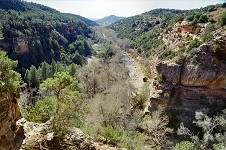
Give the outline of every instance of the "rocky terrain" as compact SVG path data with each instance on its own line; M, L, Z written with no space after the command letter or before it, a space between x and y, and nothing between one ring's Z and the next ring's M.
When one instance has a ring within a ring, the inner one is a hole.
M1 111L0 118L0 149L11 149L15 147L17 147L17 145L20 145L21 141L21 133L22 131L17 129L16 125L16 121L21 117L19 106L17 101L18 99L18 95L11 96L7 95L9 96L4 95L6 96L0 100L0 107Z
M200 110L207 110L210 114L214 114L220 110L224 109L226 106L226 69L225 60L220 58L214 51L214 45L217 41L222 46L221 55L226 55L225 42L225 31L222 27L213 32L214 38L210 42L203 44L197 48L192 49L191 53L187 54L181 63L177 63L171 60L165 61L161 61L156 65L156 69L158 76L158 81L154 82L154 86L157 94L159 95L150 98L149 107L148 105L150 111L156 110L158 106L164 107L167 111L171 115L172 119L171 121L175 123L175 120L179 122L190 122L193 118L195 111ZM175 51L179 51L179 49L188 46L189 42L185 42L186 37L190 37L193 39L197 38L201 39L201 36L205 30L208 24L203 24L200 35L194 33L197 27L200 27L200 24L193 25L188 22L179 22L169 29L168 34L162 34L160 38L164 41L169 44L171 48Z

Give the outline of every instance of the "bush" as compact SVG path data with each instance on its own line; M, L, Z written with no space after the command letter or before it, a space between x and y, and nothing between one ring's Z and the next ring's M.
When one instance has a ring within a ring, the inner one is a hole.
M208 22L208 17L205 15L201 15L198 20L197 22L200 23L204 23Z
M24 112L24 116L26 120L34 122L43 123L49 120L50 118L51 117L55 115L56 111L56 99L54 98L45 98L42 100L37 101L36 105L32 107L30 106L26 107Z
M147 95L146 97L145 93L139 93L141 94L136 94L136 96L132 98L132 104L133 108L138 108L140 110L144 110L145 106L146 107L145 103L147 100Z
M218 22L219 25L222 26L226 25L226 11L224 11L224 13L219 17Z
M194 145L194 144L188 141L183 141L181 142L176 144L174 148L172 149L175 150L195 150Z
M194 40L190 42L187 48L187 51L189 51L193 49L194 48L195 48L199 47L202 43L200 40L196 39L194 39Z
M168 49L164 51L163 52L160 56L161 60L162 58L163 60L168 58L169 59L173 58L174 56L175 55L173 51L169 49Z
M121 136L121 132L117 130L112 128L112 126L107 126L109 127L105 127L102 132L102 136L106 139L107 143L107 144L116 145L120 142Z
M141 133L137 132L133 133L124 132L120 143L119 142L119 147L125 148L129 150L143 150L143 148L145 141L145 136Z
M214 144L213 146L214 150L225 150L226 148L226 143L217 143L219 144Z
M195 134L185 127L183 123L181 123L180 127L177 132L179 136L180 135L183 135L189 137L194 144L194 147L197 149L207 149L211 148L215 144L220 142L224 143L225 141L225 134L226 126L225 128L226 120L226 111L224 110L223 109L223 114L211 117L208 116L202 112L196 112L195 115L195 120L192 122L198 127L202 130L201 133L197 134ZM214 146L217 147L221 147L221 144L218 144Z
M163 74L157 74L157 79L158 83L162 83L164 80Z

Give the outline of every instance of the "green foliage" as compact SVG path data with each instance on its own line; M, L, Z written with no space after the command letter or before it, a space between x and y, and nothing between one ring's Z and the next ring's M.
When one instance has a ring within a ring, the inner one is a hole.
M207 31L206 30L202 38L203 42L209 42L214 38L212 33Z
M108 126L104 128L102 132L102 136L106 139L107 143L107 144L116 145L120 142L121 138L121 132L117 130L112 128L111 126Z
M176 144L174 148L172 149L175 150L195 150L194 145L194 144L188 141L183 141L181 142Z
M146 102L150 96L150 94L149 83L147 82L148 83L144 84L141 92L137 94L133 97L132 98L132 104L131 102L132 107L140 110L144 110L144 109L146 106Z
M162 43L164 42L157 38L159 37L153 34L145 34L143 35L142 35L138 37L134 40L134 42L131 46L133 47L131 48L139 49L138 52L138 53L142 53L147 55L148 57L148 55L153 54L153 55L160 52L156 49L163 49L165 45Z
M78 83L76 79L71 76L70 76L68 72L59 72L55 74L53 78L49 78L43 82L40 86L40 88L44 91L50 93L54 93L49 97L51 98L55 98L56 100L56 115L54 116L53 123L54 129L57 133L59 135L66 127L70 125L71 121L74 122L70 119L72 118L76 119L79 118L79 112L80 114L82 108L82 104L79 98L78 97L79 94L77 90L78 88Z
M79 66L73 63L68 66L65 65L59 62L55 62L53 59L51 64L49 64L45 62L42 63L39 68L36 68L36 67L32 65L30 68L30 70L26 70L24 77L24 81L31 87L38 87L40 83L48 78L53 77L55 73L59 72L63 72L67 71L69 72L71 76L75 76L76 73L79 67Z
M39 77L38 72L35 66L31 66L30 71L29 77L28 80L29 78L28 82L31 83L31 87L34 87L32 88L37 87L38 87L39 83Z
M0 21L0 37L6 45L10 45L10 43L19 43L22 39L28 44L26 49L24 49L28 51L17 57L18 55L11 46L6 47L10 58L18 60L18 70L21 72L22 68L29 69L33 65L38 68L43 61L50 63L52 59L63 62L67 64L72 64L71 58L73 62L81 65L85 62L83 56L92 54L91 42L90 41L95 38L93 30L83 23L77 20L75 16L61 13L55 10L45 6L33 3L29 3L24 1L18 0L11 0L7 1L1 0L0 13L1 20ZM69 45L73 43L77 44L73 52L70 49ZM75 56L75 51L76 51L80 54ZM13 5L15 2L15 6ZM60 56L64 55L64 57Z
M20 74L14 71L13 68L15 68L17 64L17 61L13 61L6 56L6 52L2 51L0 51L0 85L0 97L7 95L8 96L12 96L14 92L15 93L19 93L20 89L21 78Z
M43 123L47 121L53 116L56 114L56 99L54 98L47 98L47 97L42 100L38 100L35 105L36 106L27 106L24 111L24 116L26 120L33 122Z
M158 83L162 83L164 81L164 77L163 74L157 74L157 79L156 79Z
M59 72L55 74L53 78L49 78L43 82L40 86L41 89L47 92L54 92L54 93L58 100L60 100L61 93L62 95L64 91L65 90L69 90L70 88L73 89L77 89L78 87L78 83L75 79L70 76L68 72Z
M226 11L224 11L222 15L219 17L218 22L219 25L222 26L226 25Z
M195 39L189 43L188 47L187 47L186 51L189 51L193 49L193 48L197 48L198 47L202 44L203 44L200 40L196 38L197 39Z
M215 43L212 49L213 55L214 53L215 57L216 55L219 60L224 60L222 61L226 62L226 54L224 53L224 49L223 48L220 44L216 43Z
M165 60L172 60L177 63L179 64L183 63L184 58L189 54L193 52L191 51L194 47L195 48L199 47L202 43L200 40L196 39L195 39L191 41L187 47L188 48L182 48L176 51L171 51L173 50L168 49L162 52L160 56L159 57L160 59ZM158 77L158 79L162 79L160 78ZM195 57L194 60L196 59Z
M214 150L222 150L226 149L226 143L225 142L221 142L223 143L213 144L213 146Z
M145 110L144 109L146 105L147 97L144 93L138 93L140 94L135 94L137 95L133 97L132 100L132 107L137 108L141 110Z
M119 143L119 147L126 148L128 150L143 150L145 142L145 135L143 133L135 132L129 133L131 132L123 132L123 134Z

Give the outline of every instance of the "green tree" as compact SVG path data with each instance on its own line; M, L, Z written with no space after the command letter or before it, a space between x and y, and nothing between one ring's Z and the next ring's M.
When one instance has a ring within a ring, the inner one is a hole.
M50 69L48 64L45 62L44 61L41 65L41 76L42 80L46 80L49 76L49 69Z
M79 66L73 63L69 66L69 72L71 76L75 76L77 69L78 71Z
M17 63L17 61L13 61L6 56L6 52L2 51L0 51L0 85L0 98L7 96L13 96L14 93L19 93L20 88L21 78L20 74L14 71L13 68L16 67Z
M29 82L32 88L33 87L38 87L40 82L40 78L38 72L38 71L35 66L32 65L30 69Z
M52 77L57 71L56 61L52 59L51 65Z
M28 83L30 82L29 70L28 69L25 71L24 80L27 84Z
M60 131L63 131L63 127L64 129L70 122L71 117L76 114L78 114L82 107L81 101L78 97L79 93L77 90L79 86L77 80L74 78L70 76L68 72L59 72L55 74L53 78L49 78L43 82L40 86L40 88L46 92L51 93L53 93L51 97L56 99L56 115L54 116L53 125L54 129L56 132L56 134L60 134Z

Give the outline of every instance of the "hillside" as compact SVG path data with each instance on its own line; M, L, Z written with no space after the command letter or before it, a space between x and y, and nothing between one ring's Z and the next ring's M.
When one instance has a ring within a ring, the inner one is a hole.
M170 117L170 121L169 125L172 127L178 127L179 122L185 123L189 126L192 126L191 121L196 111L208 108L208 114L213 115L226 108L226 93L225 89L226 85L226 77L225 67L226 53L225 32L226 24L225 20L226 12L225 4L221 5L209 6L204 8L184 11L176 10L158 9L139 15L121 20L112 24L107 27L116 30L118 37L130 39L130 49L126 49L141 61L146 66L146 70L153 77L151 77L154 81L151 86L155 88L155 90L151 92L151 96L146 112L152 112L160 106L166 110Z
M92 53L92 49L89 45L93 37L93 32L90 27L72 15L64 14L58 11L48 7L41 5L33 3L26 2L19 0L0 0L0 13L1 17L0 24L0 49L7 51L9 57L15 60L19 61L18 69L21 71L25 70L22 68L28 69L31 65L38 66L45 61L49 63L53 60L63 62L67 64L74 63L79 64L83 64L84 60L82 56L89 55Z
M139 35L153 29L156 26L160 26L160 23L162 26L166 26L172 18L174 15L182 13L184 11L179 10L163 9L156 9L148 12L144 13L140 15L133 16L128 18L122 19L114 23L107 27L108 28L110 28L114 30L118 33L118 37L121 38L128 38L133 40Z
M108 25L115 22L124 18L125 17L114 16L116 15L109 15L111 16L107 16L103 18L96 20L95 21L100 24L103 25Z
M86 18L79 15L71 14L65 14L68 15L72 17L74 17L78 20L82 22L83 22L89 26L96 26L100 25L96 22Z

